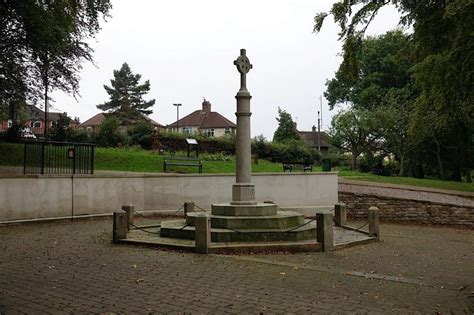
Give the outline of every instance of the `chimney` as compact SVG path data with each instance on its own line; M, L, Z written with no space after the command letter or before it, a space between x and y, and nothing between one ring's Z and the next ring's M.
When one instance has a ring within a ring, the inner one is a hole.
M205 113L210 113L211 111L211 103L204 98L204 100L202 104L202 111L207 112Z
M314 124L312 127L312 132L316 132L316 127Z
M295 122L293 122L293 127L296 132L297 130L297 123Z

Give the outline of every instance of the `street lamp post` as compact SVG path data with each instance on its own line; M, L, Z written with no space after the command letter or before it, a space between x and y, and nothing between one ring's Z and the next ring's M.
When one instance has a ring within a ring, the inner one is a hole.
M178 134L179 132L179 107L183 105L180 103L174 103L173 106L176 106L177 110L177 115L176 130Z

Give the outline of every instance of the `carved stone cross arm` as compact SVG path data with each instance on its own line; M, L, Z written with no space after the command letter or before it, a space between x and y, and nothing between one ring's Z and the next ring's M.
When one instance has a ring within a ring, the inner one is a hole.
M246 90L246 75L250 70L253 67L248 58L246 55L246 50L241 48L240 55L234 62L234 65L236 65L237 69L241 75L241 90Z

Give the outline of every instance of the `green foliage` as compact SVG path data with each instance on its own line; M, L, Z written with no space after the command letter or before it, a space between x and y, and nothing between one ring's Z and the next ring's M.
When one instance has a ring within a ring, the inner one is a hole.
M0 36L1 40L0 53L0 106L4 106L13 101L21 101L25 99L36 100L45 90L56 88L68 93L77 93L79 79L78 75L84 61L92 61L92 50L88 43L88 39L95 36L100 29L99 22L100 17L107 14L111 7L109 1L98 0L84 1L67 1L63 0L51 1L31 1L3 0L0 6Z
M24 127L19 123L17 122L13 122L12 126L6 131L5 137L7 141L16 141L20 140L21 129Z
M330 12L340 27L340 37L343 41L343 61L335 78L328 82L327 98L332 106L339 102L349 101L356 107L372 108L376 106L384 106L387 112L386 122L395 124L384 129L386 142L385 149L394 154L399 162L401 175L410 174L423 177L425 172L444 178L461 180L463 173L467 181L471 181L471 170L474 166L474 103L472 90L474 58L474 20L472 16L474 5L473 0L452 0L416 1L402 0L365 2L355 13L351 11L357 2L343 0L334 4ZM370 39L363 39L364 33L373 18L381 7L388 4L394 4L402 14L400 25L413 27L413 34L404 38L387 34L384 42L369 44ZM327 13L320 13L315 18L315 32L320 31ZM390 43L401 44L407 49L395 49ZM402 123L397 124L393 118L400 115Z
M120 70L114 70L114 79L111 80L111 87L104 85L104 88L110 97L109 101L96 107L102 110L106 110L116 112L121 112L127 118L133 118L140 117L139 113L148 115L152 113L151 107L155 104L155 100L145 101L142 97L150 91L150 83L148 79L144 84L138 84L141 78L141 74L133 74L128 64L124 63Z
M120 126L118 120L114 118L106 118L102 123L99 132L94 136L94 141L98 146L107 147L127 146L130 142L130 137L120 130Z
M59 141L68 141L70 138L70 134L72 133L72 129L70 128L70 124L72 120L72 119L67 116L68 115L60 114L58 119L57 121L53 123L52 127L49 131L49 136L50 136L52 140Z
M140 145L143 149L151 149L151 135L153 130L153 126L148 122L143 121L138 123L131 129L128 132L131 138L132 144L136 145Z
M361 109L353 109L349 110L343 111L340 112L332 118L329 134L331 137L331 144L338 148L351 152L352 156L352 170L355 170L357 165L357 157L364 152L369 152L379 147L379 143L382 137L381 132L379 114L381 112L374 112Z
M334 78L326 82L327 88L325 95L329 103L330 109L333 109L336 104L347 102L358 108L373 109L379 107L385 106L387 102L385 98L388 93L396 93L397 90L406 88L411 82L409 70L414 64L413 57L413 49L410 45L409 36L404 34L400 31L393 31L381 36L364 38L360 43L361 48L357 51L356 60L358 64L359 71L357 77L347 76L347 70L341 64Z
M347 169L347 170L351 169L351 159L349 155L345 154L345 151L338 148L334 146L331 146L328 151L324 156L324 159L328 159L331 160L331 165L335 167L339 167L341 169Z
M275 141L271 143L267 142L262 135L253 139L252 144L252 153L257 154L259 158L266 159L275 162L281 163L294 162L305 163L313 165L321 160L321 157L319 153L316 149L308 147L305 143L300 140L287 140L283 142L277 142Z
M191 137L197 140L199 144L199 148L200 152L210 153L214 153L235 154L235 137L233 134L223 137L213 138L215 137L208 137L201 134L195 134ZM174 152L179 151L186 151L187 147L186 138L189 138L191 136L181 133L166 132L168 133L159 133L158 136L161 148L166 151ZM192 147L192 151L196 148Z
M291 140L297 140L301 138L298 133L294 122L290 114L278 107L278 118L275 119L278 121L278 127L274 134L273 141L280 142Z

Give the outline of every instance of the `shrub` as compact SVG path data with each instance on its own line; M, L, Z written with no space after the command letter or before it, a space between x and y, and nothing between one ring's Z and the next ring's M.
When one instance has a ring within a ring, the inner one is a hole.
M153 126L148 122L143 121L138 123L128 132L130 136L132 144L136 145L140 145L143 149L147 149L147 150L151 149L151 134L153 130Z
M105 147L109 147L126 146L130 144L131 138L123 132L120 129L119 123L117 119L113 118L106 118L101 125L100 131L94 135L94 143L100 146Z
M187 144L185 140L187 138L193 138L197 140L199 144L199 148L200 152L211 153L235 154L235 137L231 135L224 137L216 138L212 138L197 134L190 135L173 133L167 132L169 133L159 133L158 136L161 148L165 151L169 151L173 152L178 151L187 151Z
M295 162L313 164L321 160L321 156L317 150L308 146L300 140L288 140L284 142L267 142L263 136L258 136L252 140L252 153L257 154L259 158L267 159L273 162L277 162L281 163L286 162Z

